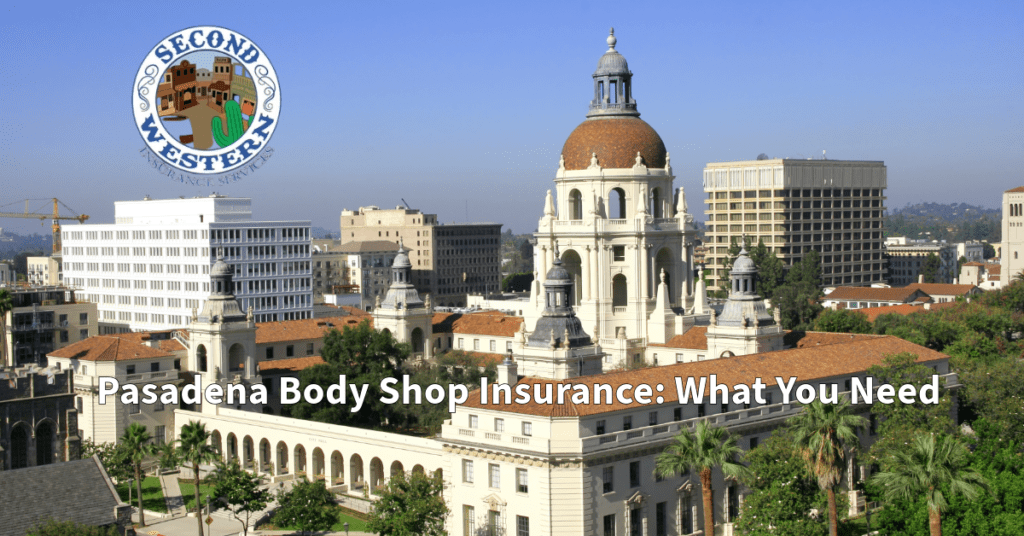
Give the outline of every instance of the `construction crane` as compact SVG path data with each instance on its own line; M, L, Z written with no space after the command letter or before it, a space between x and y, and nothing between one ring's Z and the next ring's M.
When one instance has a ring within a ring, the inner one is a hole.
M59 206L63 206L68 211L74 213L75 211L56 198L51 198L46 200L36 199L23 200L25 207L25 212L2 212L4 208L14 204L13 202L7 205L0 206L0 217L25 218L38 219L42 222L49 218L52 220L53 245L53 254L58 255L61 253L60 225L59 220L76 220L82 223L90 218L88 215L62 216L59 213ZM48 202L52 201L52 214L40 212L38 208L35 212L30 212L29 205L30 201L44 201Z

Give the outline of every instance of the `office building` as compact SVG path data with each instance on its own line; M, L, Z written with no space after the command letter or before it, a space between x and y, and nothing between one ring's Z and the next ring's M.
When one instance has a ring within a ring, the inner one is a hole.
M922 270L929 255L934 255L939 259L940 264L933 283L952 283L957 274L958 249L956 244L950 244L945 242L907 239L906 237L888 237L885 242L885 253L888 258L889 270L889 283L893 286L904 286L919 282Z
M703 174L707 220L707 268L711 269L709 288L724 288L728 250L733 241L739 243L746 235L754 246L760 240L788 266L798 263L809 250L819 251L822 263L822 286L841 285L866 286L886 282L886 268L882 245L887 179L887 171L883 162L822 160L768 159L707 164Z
M170 329L187 325L210 292L210 267L220 254L234 269L236 292L245 310L252 308L257 322L311 318L313 304L309 221L253 221L251 199L214 196L185 199L126 201L115 203L115 223L67 226L62 230L64 281L86 298L97 303L103 332Z
M6 332L6 354L8 366L20 366L28 364L47 366L47 354L52 351L86 339L98 332L97 304L78 300L74 291L61 287L35 287L31 288L11 288L12 309L2 323Z
M26 281L33 286L53 286L62 284L63 276L61 268L61 258L58 256L44 256L40 257L27 257L26 262L27 268Z

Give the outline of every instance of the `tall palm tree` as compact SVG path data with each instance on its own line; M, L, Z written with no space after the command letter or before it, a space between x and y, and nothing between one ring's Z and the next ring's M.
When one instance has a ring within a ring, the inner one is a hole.
M878 473L871 478L882 486L885 498L889 501L899 499L913 500L923 494L927 497L930 531L931 536L941 536L941 512L947 505L943 491L947 488L950 495L962 495L969 500L976 499L987 486L985 479L976 471L969 467L969 455L967 447L957 438L943 434L919 433L910 448L893 454L895 459L889 471Z
M179 440L179 454L181 461L192 466L195 480L195 502L197 510L198 535L203 536L203 517L201 513L199 465L216 460L219 454L209 442L210 436L203 423L196 421L191 421L181 428Z
M789 424L794 433L794 442L808 466L810 473L816 477L819 487L826 492L828 500L830 536L837 536L838 528L838 516L835 493L835 488L842 479L845 457L846 445L859 446L859 439L856 433L856 429L865 425L866 421L863 417L855 414L848 400L843 399L840 404L826 404L818 399L804 407L802 412L791 418Z
M9 292L6 288L0 289L0 366L7 366L7 338L6 334L7 328L7 315L13 308L13 301Z
M155 447L151 442L152 437L145 426L134 421L125 431L120 440L128 455L134 471L139 512L139 520L142 527L146 525L143 505L142 488L142 476L141 465L144 458L154 452Z
M708 535L714 534L714 523L712 473L713 467L721 467L724 474L730 477L742 477L748 472L747 467L733 460L743 451L737 446L736 438L732 436L722 427L711 428L707 420L700 420L693 431L686 427L674 438L675 442L656 457L656 471L662 478L695 471L699 474L703 501L704 533Z

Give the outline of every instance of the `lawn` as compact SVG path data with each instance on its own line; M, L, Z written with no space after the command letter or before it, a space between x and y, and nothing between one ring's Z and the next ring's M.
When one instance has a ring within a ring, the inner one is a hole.
M338 520L329 530L335 532L345 531L344 523L349 523L349 530L354 531L367 532L366 527L366 522L351 516L336 508L335 513ZM298 530L293 527L279 526L275 524L272 518L269 523L260 528L269 529L272 527L277 530Z
M195 485L191 480L179 479L179 486L188 511L191 511L195 509ZM213 486L205 483L200 483L200 499L204 506L206 505L206 496L210 494L211 498L213 494Z
M162 513L166 513L167 509L159 479L156 477L145 477L142 485L143 505L144 509ZM124 482L116 486L122 501L128 502L129 494L128 483ZM131 491L132 500L131 504L137 507L137 488L133 480Z

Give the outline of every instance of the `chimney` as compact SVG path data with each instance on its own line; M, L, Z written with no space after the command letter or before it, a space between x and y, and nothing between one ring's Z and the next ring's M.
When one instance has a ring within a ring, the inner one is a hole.
M919 284L923 284L924 283L923 278L923 274L919 274L918 278L918 282Z
M504 384L513 385L517 383L519 378L518 373L518 366L512 359L512 350L509 350L504 361L497 366L497 383Z

